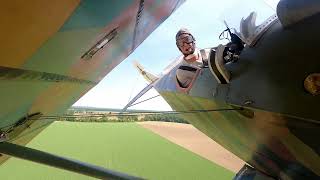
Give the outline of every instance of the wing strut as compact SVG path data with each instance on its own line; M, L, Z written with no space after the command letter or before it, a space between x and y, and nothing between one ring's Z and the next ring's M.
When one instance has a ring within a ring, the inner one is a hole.
M27 160L51 166L62 169L67 170L85 175L101 179L118 179L116 180L123 179L140 179L142 178L134 177L129 175L114 171L110 170L97 166L86 163L71 159L55 155L34 149L14 144L6 142L0 142L0 153Z
M152 83L151 83L138 93L127 105L123 108L121 112L124 112L131 106L142 96L151 89L152 89L154 84Z
M152 89L155 82L160 78L148 72L136 61L133 62L135 68L139 71L139 72L150 84L147 86L136 95L122 110L121 112L125 112L129 107L140 103L145 101L147 100L140 101L142 102L135 103L137 100L151 89ZM153 96L152 98L148 98L148 100L154 98ZM155 97L157 97L156 95Z

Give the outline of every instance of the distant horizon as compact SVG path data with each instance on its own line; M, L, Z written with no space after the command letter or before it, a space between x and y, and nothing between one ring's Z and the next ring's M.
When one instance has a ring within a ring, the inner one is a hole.
M85 106L72 106L68 109L76 108L74 109L86 109L91 110L89 109L104 110L119 110L119 112L122 111L122 108L115 108L101 107ZM140 109L129 109L125 110L128 112L133 111L147 111L145 112L154 111L158 111L160 110L156 110Z

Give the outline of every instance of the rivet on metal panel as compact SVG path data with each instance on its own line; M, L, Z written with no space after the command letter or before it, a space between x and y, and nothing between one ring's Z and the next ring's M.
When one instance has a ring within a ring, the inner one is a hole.
M306 91L315 96L318 95L320 95L320 73L314 73L309 75L308 75L304 82L304 86Z
M246 100L244 103L244 105L250 105L254 103L254 102L250 100Z
M4 142L4 141L8 140L8 137L6 133L4 132L0 132L0 142Z

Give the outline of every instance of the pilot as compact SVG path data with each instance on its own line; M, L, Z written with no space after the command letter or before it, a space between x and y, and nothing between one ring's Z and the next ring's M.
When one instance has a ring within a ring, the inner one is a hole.
M205 49L197 49L195 43L195 39L188 29L182 28L177 32L176 37L176 45L183 55L181 63L179 67L176 72L176 76L178 84L183 88L188 88L194 79L196 74L197 70L206 67L208 67L214 76L218 83L225 84L230 83L231 74L230 73L225 66L226 64L231 63L237 61L242 49L244 48L243 43L239 37L232 33L231 32L232 40L226 46L221 44L216 47Z
M182 28L177 32L176 37L176 45L183 55L181 64L176 73L177 79L181 87L186 88L190 85L196 73L197 69L199 69L207 66L208 64L208 58L210 50L200 49L196 48L195 41L195 39L188 29Z

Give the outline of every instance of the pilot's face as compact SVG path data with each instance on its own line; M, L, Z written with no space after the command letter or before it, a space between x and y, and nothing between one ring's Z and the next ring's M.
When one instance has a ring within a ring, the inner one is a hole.
M186 56L194 53L195 49L195 41L192 36L191 36L187 34L183 34L180 36L179 37L177 41L177 45L181 52Z

